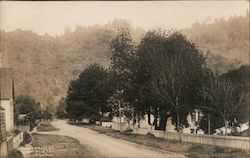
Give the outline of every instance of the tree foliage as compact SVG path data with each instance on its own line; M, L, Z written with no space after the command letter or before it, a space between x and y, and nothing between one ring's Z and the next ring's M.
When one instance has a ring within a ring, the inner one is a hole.
M97 64L92 64L94 65L90 65L87 69L83 70L79 76L76 80L72 80L69 87L67 96L66 101L67 105L66 109L68 113L71 118L78 119L84 117L88 117L98 119L101 117L101 114L107 112L108 110L107 102L112 90L112 86L109 85L109 75L107 71L101 66Z
M164 109L165 117L170 110L173 117L175 113L174 121L176 117L177 129L179 131L180 123L180 114L184 114L184 111L188 112L188 109L192 109L191 105L194 105L196 100L196 94L199 86L201 86L200 77L203 73L203 66L205 62L204 58L201 52L196 48L194 44L187 40L182 34L175 32L176 33L167 34L163 31L159 30L146 33L139 46L139 50L141 59L145 64L146 70L150 75L150 85L154 91L165 104ZM182 122L186 120L184 118Z
M68 115L67 114L66 108L67 104L66 103L66 99L65 98L61 98L61 99L58 104L56 108L56 116L59 118L67 118Z
M35 120L38 120L42 118L42 113L41 115L42 110L39 102L36 101L33 97L26 95L20 95L15 98L14 105L14 111L15 123L19 124L19 122L23 122L23 121L18 119L19 114L25 114L26 116L25 120L26 118L29 121L30 125L33 124L32 127L35 123Z
M240 111L245 108L243 104L246 104L247 95L242 90L239 83L235 83L231 80L227 78L223 75L222 76L218 76L214 75L215 76L210 76L210 82L208 85L204 86L202 91L201 92L204 98L205 102L204 106L200 107L205 110L202 111L209 113L216 117L219 121L215 122L213 122L217 120L213 120L212 124L216 124L220 126L223 121L223 126L227 127L231 125L235 122L235 118L237 120L241 117L242 113ZM220 124L217 123L220 122Z

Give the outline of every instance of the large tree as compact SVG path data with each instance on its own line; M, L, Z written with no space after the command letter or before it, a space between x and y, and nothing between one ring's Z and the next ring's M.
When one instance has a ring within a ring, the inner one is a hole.
M137 96L135 91L137 84L136 86L135 77L136 79L135 73L137 72L138 64L138 60L136 52L136 46L131 37L129 30L126 28L119 28L116 37L112 40L110 45L111 47L111 65L112 79L115 89L115 91L110 101L112 105L114 111L117 114L125 116L129 122L132 118L132 117L134 110L133 110L137 100Z
M212 129L215 129L224 126L227 130L228 126L233 126L236 122L241 123L248 120L249 114L249 109L248 105L249 95L248 88L249 84L248 82L249 77L247 76L249 68L247 72L247 67L243 66L237 70L230 71L224 74L220 75L210 75L207 84L204 84L203 90L201 91L204 98L205 104L201 107L205 113L205 116L210 113L210 118L215 117L218 119L216 120L212 118L211 121ZM242 71L246 73L246 74L241 74Z
M83 117L87 117L95 119L99 119L102 115L104 113L108 111L108 109L107 102L110 97L111 93L111 87L113 87L109 85L109 74L106 69L105 69L101 66L97 64L94 64L89 66L89 67L82 71L78 78L75 80L71 81L68 91L67 97L66 99L67 107L66 109L68 113L70 118L79 119Z
M192 105L196 104L196 94L198 93L198 89L201 85L200 77L202 76L203 72L203 68L205 61L203 56L201 52L195 47L194 43L189 41L181 34L176 32L167 34L165 31L157 30L159 31L152 31L148 32L142 40L140 44L138 49L141 59L144 63L148 74L150 74L150 81L149 83L154 91L154 92L160 99L164 105L158 108L161 113L165 113L161 116L167 116L170 111L176 124L178 132L180 128L180 122L183 122L185 125L187 112L192 109Z

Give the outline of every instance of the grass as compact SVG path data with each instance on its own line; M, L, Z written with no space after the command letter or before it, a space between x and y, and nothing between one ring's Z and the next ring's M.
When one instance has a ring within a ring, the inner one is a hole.
M246 150L237 149L217 146L200 144L195 143L181 142L173 141L155 137L151 134L145 135L141 135L135 134L128 132L119 132L112 129L94 125L82 125L80 126L86 127L95 131L97 131L102 134L106 134L106 135L125 140L139 144L147 146L149 146L169 151L178 153L183 154L191 158L249 158L250 156L250 151Z
M42 123L37 127L37 131L39 132L44 131L57 131L60 129L53 127L55 126L52 126L50 121L46 121Z
M50 134L42 134L34 133L32 134L33 138L32 145L35 150L34 151L38 154L33 154L32 153L31 158L43 157L44 158L104 158L104 156L103 156L97 152L93 151L93 149L84 146L79 143L79 141L73 138L65 136L54 135Z

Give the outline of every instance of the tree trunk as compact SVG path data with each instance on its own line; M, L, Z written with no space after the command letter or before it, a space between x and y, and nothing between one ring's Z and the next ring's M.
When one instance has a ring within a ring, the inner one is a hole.
M179 110L177 108L177 132L180 132L180 121Z
M180 117L179 108L179 104L178 97L176 97L176 105L177 119L177 131L179 134L179 139L180 143L182 140L181 139L180 126Z
M228 124L227 120L223 121L225 122L225 134L227 137L227 128Z
M176 97L176 106L177 120L177 132L180 132L180 119L179 108L179 104L178 97Z
M210 114L208 114L208 134L210 134Z
M166 130L166 126L167 118L166 110L163 109L159 111L161 112L160 116L160 130L164 130L165 131Z
M151 116L150 112L147 112L148 120L148 124L151 125L152 125L151 120Z
M153 123L155 127L155 131L156 130L158 129L158 109L156 107L154 117L154 123Z

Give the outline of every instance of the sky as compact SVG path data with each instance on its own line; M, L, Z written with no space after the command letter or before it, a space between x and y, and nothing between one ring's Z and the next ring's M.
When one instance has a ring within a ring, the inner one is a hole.
M233 15L245 15L247 8L249 11L249 1L169 1L130 1L120 2L122 1L98 2L94 1L90 2L82 2L78 1L72 2L60 2L56 1L46 2L22 2L6 1L4 2L0 1L0 29L7 31L11 31L17 29L31 30L41 35L47 33L51 35L61 35L64 31L65 27L75 28L75 26L89 26L97 24L106 24L109 20L118 19L124 19L129 20L134 27L140 27L146 30L158 27L161 27L167 29L180 29L189 27L196 22L202 22L210 17L211 21L217 18L227 18Z

